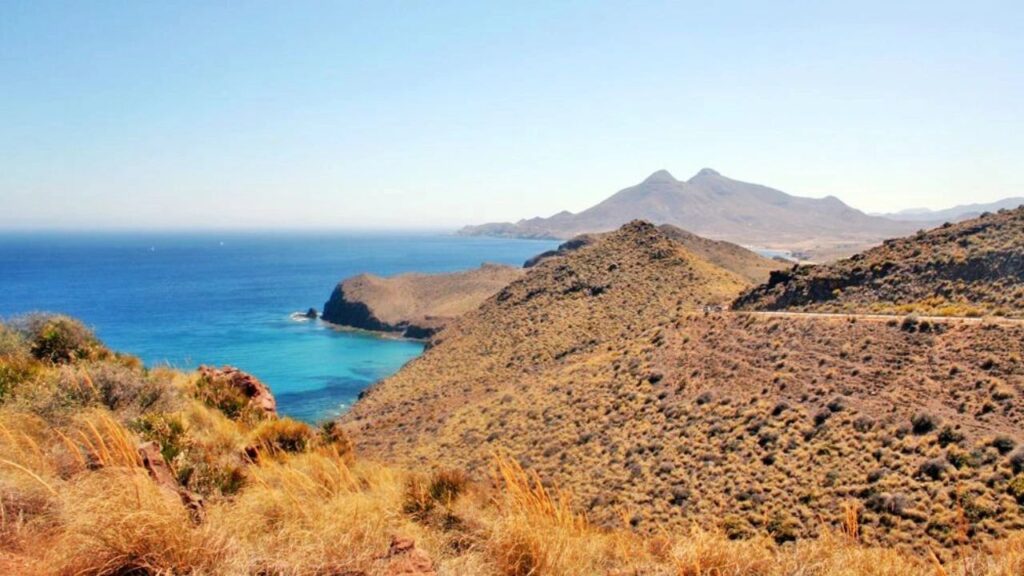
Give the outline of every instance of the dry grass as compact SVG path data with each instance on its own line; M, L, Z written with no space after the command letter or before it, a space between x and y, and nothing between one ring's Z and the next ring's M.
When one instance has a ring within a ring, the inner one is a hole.
M890 548L867 544L868 512L848 498L838 524L821 520L820 536L781 544L763 534L735 540L713 527L658 527L643 533L627 528L606 528L593 524L576 504L578 499L505 454L488 458L489 481L471 482L461 470L438 466L399 468L354 458L343 431L329 426L319 431L285 420L242 423L193 397L193 377L162 373L160 411L139 411L139 404L109 406L97 401L79 364L36 360L0 402L0 575L130 575L150 574L395 576L396 564L387 556L394 536L410 538L432 559L438 575L523 576L890 576L910 574L937 576L1018 576L1024 572L1024 533L1018 525L973 547L958 546L942 550ZM994 507L975 478L962 472L966 481L954 500L934 489L930 508L920 512L928 521L950 515L965 533L969 515ZM136 448L142 440L157 440L180 487L200 492L205 498L205 514L194 515L175 488L159 485L143 466ZM716 398L697 407L712 419L744 418L773 410L771 404L725 404ZM890 443L891 451L929 458L942 449L933 431L927 435L909 434ZM861 405L853 401L835 403L829 395L819 398L836 408L827 425L844 431ZM1009 380L1015 374L988 364L984 351L975 351L980 371ZM264 445L285 442L269 450L272 457L251 458L245 451L258 437ZM1004 474L1013 444L1002 441L994 471ZM616 505L625 524L639 509L624 498ZM833 448L853 467L855 452L837 444ZM719 501L718 514L724 518L736 512L728 501ZM152 383L132 376L118 385L147 387ZM643 386L675 378L668 370L661 378L645 377ZM684 334L645 335L646 340L685 338ZM780 420L799 433L811 423ZM736 332L724 331L716 337L736 342ZM699 469L686 469L688 477L701 478ZM430 505L409 508L410 498ZM787 503L786 495L774 493L777 503ZM122 398L137 397L128 388ZM885 506L899 508L893 497Z

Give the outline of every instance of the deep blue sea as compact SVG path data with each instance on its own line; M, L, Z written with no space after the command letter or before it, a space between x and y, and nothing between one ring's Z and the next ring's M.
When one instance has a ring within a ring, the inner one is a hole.
M387 276L408 271L443 272L475 267L486 261L518 265L531 256L553 247L556 242L459 237L436 234L246 233L62 233L0 234L0 317L10 317L32 311L56 311L76 316L91 326L110 347L139 356L149 365L165 364L189 369L201 364L232 364L252 373L272 387L282 413L312 422L344 411L362 389L395 371L422 352L422 344L336 330L318 321L297 321L290 314L313 306L320 310L339 279L365 271Z

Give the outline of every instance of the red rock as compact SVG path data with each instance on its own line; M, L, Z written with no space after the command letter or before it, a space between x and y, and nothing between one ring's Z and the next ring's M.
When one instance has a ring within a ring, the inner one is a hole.
M218 380L226 382L237 389L249 399L249 405L258 409L267 416L273 418L277 416L276 407L276 401L268 386L250 374L231 366L225 366L221 368L212 367L203 365L199 367L198 371L201 376L214 380Z

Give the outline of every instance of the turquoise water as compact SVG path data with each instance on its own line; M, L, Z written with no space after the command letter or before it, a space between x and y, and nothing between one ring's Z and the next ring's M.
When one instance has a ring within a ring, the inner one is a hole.
M303 233L77 234L0 234L0 318L37 310L60 311L83 319L112 348L138 355L149 365L164 364L187 369L202 364L233 364L256 375L272 387L282 413L309 421L325 418L344 410L362 389L397 370L422 351L422 344L336 330L318 321L294 320L290 314L313 306L320 310L339 279L362 272L390 275L408 271L441 272L475 267L485 261L515 264L554 246L556 242L453 237L448 235Z

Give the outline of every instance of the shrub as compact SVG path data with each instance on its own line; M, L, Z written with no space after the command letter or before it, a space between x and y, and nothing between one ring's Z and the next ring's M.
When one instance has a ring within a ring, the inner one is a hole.
M940 419L935 415L925 412L919 412L912 417L911 420L912 431L914 434L921 435L926 434L936 429L940 423Z
M1012 438L1004 435L1000 435L993 439L990 444L993 447L1001 454L1006 454L1013 450L1016 445L1016 441Z
M227 417L234 420L244 419L249 413L249 398L240 390L225 379L215 378L202 374L196 381L196 397L207 405L221 411Z
M0 324L0 357L10 357L25 356L29 354L29 346L23 335L17 331L3 324Z
M866 502L867 508L878 513L891 514L901 516L911 507L911 503L909 499L906 495L899 493L890 493L885 492L873 494Z
M1014 473L1017 474L1024 472L1024 449L1018 449L1009 457L1009 462Z
M827 409L832 412L839 412L845 409L846 405L846 399L840 396L831 400L827 405Z
M1017 503L1024 504L1024 474L1019 474L1010 481L1007 488L1008 493L1016 499Z
M948 425L943 427L938 436L938 440L941 446L945 447L951 444L959 444L964 439L964 435L959 431Z
M874 425L874 421L871 417L865 416L861 416L854 420L853 425L854 429L860 433L864 433L868 432L872 429Z
M55 363L67 363L82 359L99 359L110 355L89 329L79 321L63 315L33 314L17 319L14 325L29 343L30 353L39 360Z
M321 423L319 431L321 443L334 448L339 456L350 461L354 453L354 444L349 436L338 424L336 420L328 420Z
M185 448L186 436L185 424L179 415L171 414L150 412L133 422L130 427L145 439L157 442L161 448L161 454L168 463L172 462Z
M143 411L151 409L168 393L167 384L156 379L151 379L141 370L131 368L119 363L107 362L90 364L86 369L88 375L100 396L100 401L109 408L115 410L131 406Z
M933 480L939 480L945 475L949 467L949 465L945 459L941 458L933 458L922 463L918 470L919 473L924 476Z
M900 324L900 329L904 331L911 332L916 331L919 323L918 315L914 314L910 314L903 318Z
M306 451L313 441L315 434L308 424L288 418L262 421L252 433L253 445L257 452L266 452L275 453L279 452L298 453Z
M429 483L428 492L430 496L434 501L447 504L452 502L460 495L464 492L468 484L468 479L463 471L452 469L436 471L432 476Z
M816 413L814 416L814 423L818 426L823 425L832 415L832 411L826 408L824 408Z
M797 519L790 515L781 511L776 511L770 518L766 525L768 531L778 544L794 541L799 537L803 527Z

